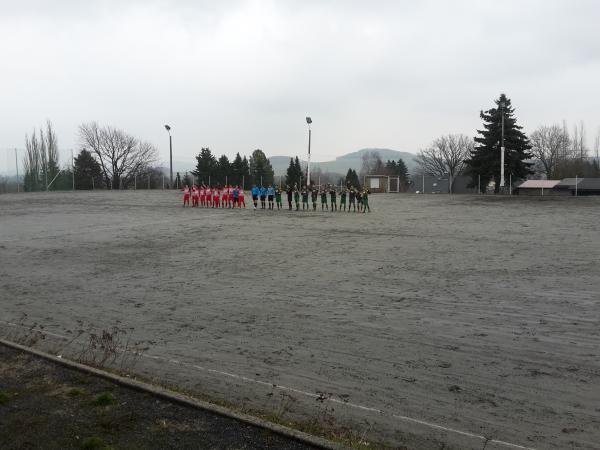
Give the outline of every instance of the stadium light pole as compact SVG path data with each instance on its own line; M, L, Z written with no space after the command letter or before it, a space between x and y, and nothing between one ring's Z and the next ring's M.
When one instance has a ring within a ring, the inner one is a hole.
M501 119L501 140L500 169L500 187L505 187L504 164L505 155L504 138L504 118L505 102L501 101L499 106L500 106L502 116Z
M171 127L167 124L163 125L167 131L169 135L170 156L170 187L172 190L173 186L173 173L172 166L173 168L172 161L172 141L171 132L170 134Z
M308 125L309 136L308 143L308 151L307 172L307 186L310 186L310 166L311 146L311 127L312 121L311 117L306 117L306 122Z

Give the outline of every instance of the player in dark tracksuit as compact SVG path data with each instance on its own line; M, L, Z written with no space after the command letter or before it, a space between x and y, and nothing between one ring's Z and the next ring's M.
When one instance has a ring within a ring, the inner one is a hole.
M362 204L362 194L359 188L356 191L356 200L357 212L361 212Z
M302 209L305 210L309 210L309 193L307 188L305 187L304 186L301 193L302 199Z
M292 206L293 194L294 190L288 185L286 187L287 198L289 207L289 210L292 210Z
M335 186L331 186L330 191L331 207L331 211L337 211L337 198L336 200L337 192Z
M320 192L321 198L321 202L322 210L327 209L328 211L327 198L327 192L324 187Z
M314 186L311 190L311 196L313 208L313 211L316 211L317 206L318 192L318 188L317 190Z
M294 202L296 207L296 211L299 211L300 197L300 192L296 184L295 183L293 192L294 194Z
M345 188L343 188L340 194L340 211L342 211L342 206L344 211L346 210L346 202L347 192Z
M349 199L348 212L350 212L350 208L352 207L355 212L356 210L356 205L355 200L356 192L354 188L355 187L350 187L349 194Z

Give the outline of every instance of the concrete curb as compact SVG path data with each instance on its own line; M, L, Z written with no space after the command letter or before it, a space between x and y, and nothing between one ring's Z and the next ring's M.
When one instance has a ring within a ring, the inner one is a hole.
M54 363L88 374L102 378L128 388L151 394L169 401L174 402L240 421L248 424L268 430L285 437L327 450L347 450L345 446L296 430L252 416L234 411L228 408L183 395L158 386L153 385L130 378L124 377L99 369L54 356L38 350L0 339L1 345L33 355Z

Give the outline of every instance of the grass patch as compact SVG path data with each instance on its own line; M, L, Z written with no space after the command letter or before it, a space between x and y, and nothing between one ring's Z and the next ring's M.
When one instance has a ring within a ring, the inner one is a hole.
M6 392L0 391L0 405L4 405L8 403L12 397L12 395Z
M68 393L69 396L72 397L80 397L84 395L85 395L85 391L81 389L77 388L72 388Z
M113 404L116 400L112 393L106 392L105 392L96 396L93 402L94 405L99 406L107 406Z
M80 448L83 450L113 450L113 447L107 446L101 438L95 437L85 438L81 444Z

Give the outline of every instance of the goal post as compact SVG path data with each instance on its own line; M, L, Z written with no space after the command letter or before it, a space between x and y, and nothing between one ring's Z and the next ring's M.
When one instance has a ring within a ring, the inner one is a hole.
M389 176L388 179L388 187L387 192L399 193L400 191L400 180L399 176Z

